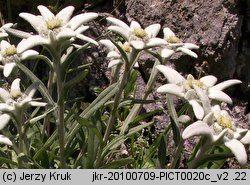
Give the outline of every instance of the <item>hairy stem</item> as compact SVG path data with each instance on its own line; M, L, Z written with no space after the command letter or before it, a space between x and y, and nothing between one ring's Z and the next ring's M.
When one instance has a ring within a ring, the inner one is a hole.
M104 136L103 143L100 147L97 155L96 166L99 167L102 159L101 160L101 155L103 147L104 146L105 146L108 141L111 131L115 122L116 118L117 111L121 100L123 91L130 73L137 59L139 52L138 50L134 50L131 55L130 61L129 63L125 63L125 67L124 72L121 78L117 94L115 95L114 102L110 117L108 121L106 130Z
M60 53L59 52L55 52L55 54L53 57L54 59L53 63L54 65L54 70L56 75L57 91L57 115L56 113L57 118L56 121L58 129L59 144L60 150L60 158L61 168L66 168L65 149L64 147L65 143L65 131L64 116L64 112L65 108L64 103L64 98L62 97L63 85L63 80L61 70L60 55L56 55L56 53Z
M158 71L155 67L155 66L160 64L160 62L158 59L156 62L155 60L154 67L152 69L149 80L148 81L146 86L144 96L143 94L142 100L146 100L150 93L152 92L153 86L155 82L157 77ZM129 114L126 118L124 122L123 127L122 126L120 134L124 134L125 133L130 122L132 122L134 118L138 115L141 110L143 106L143 104L135 104L132 108Z

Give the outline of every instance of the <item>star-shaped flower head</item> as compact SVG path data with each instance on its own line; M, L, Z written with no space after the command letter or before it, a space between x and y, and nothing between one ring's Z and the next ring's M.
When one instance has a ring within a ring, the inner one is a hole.
M124 62L121 54L117 47L109 40L105 39L101 40L99 42L108 48L109 52L108 51L107 57L110 61L108 67L109 68L115 66ZM131 53L133 48L131 46L128 42L124 42L124 43L119 42L118 44L123 50L126 54L128 58L129 57ZM134 64L137 65L138 65L138 63Z
M115 32L119 34L134 47L134 48L139 50L144 49L155 47L167 44L167 43L164 39L158 38L156 37L159 32L161 27L160 24L153 24L149 26L144 29L141 26L138 22L134 21L131 22L130 26L127 25L127 24L120 20L112 17L108 17L107 20L114 25L109 26L108 29Z
M198 121L190 125L184 130L182 135L183 139L186 139L193 136L204 136L208 138L207 143L205 144L212 145L219 145L222 143L231 150L234 155L241 165L245 165L247 161L247 154L245 148L243 144L250 144L250 131L246 129L237 128L233 119L226 110L221 110L219 105L215 105L210 113L204 117L203 121Z
M194 111L195 116L199 119L203 118L205 114L204 109L210 110L210 103L209 99L212 100L222 101L228 103L232 103L232 99L225 93L221 91L230 86L241 83L241 81L233 79L222 82L216 85L214 84L217 82L217 78L211 75L205 76L199 79L196 79L190 74L185 78L179 73L175 70L169 67L162 65L157 65L156 68L165 76L169 83L161 86L157 90L157 92L175 95L183 98L187 100L192 107Z
M38 16L28 13L21 13L18 15L31 24L32 27L36 30L39 35L27 39L33 40L33 45L46 44L50 44L56 42L64 42L62 41L78 38L83 40L97 45L96 41L80 33L85 31L90 27L82 25L98 17L98 13L83 13L75 16L71 18L74 10L74 6L69 6L63 9L55 15L46 7L42 5L38 5L38 9L42 16Z
M34 50L26 50L25 45L26 42L24 38L17 46L13 45L12 45L8 42L4 40L1 41L0 46L0 61L3 63L4 67L3 73L5 77L8 77L11 73L13 69L16 65L16 61L20 61L31 58L32 57L38 55L38 54L39 53Z
M166 46L165 45L161 51L161 56L164 58L168 58L173 54L176 52L180 51L192 57L196 58L198 57L196 53L191 50L193 49L197 49L200 47L196 45L191 43L183 43L181 39L179 39L171 29L167 27L163 29L164 36L164 40L166 40L168 44Z
M37 89L38 84L34 83L25 90L25 92L21 92L20 85L20 79L18 78L12 82L11 86L10 91L8 91L2 88L0 88L0 111L5 115L5 119L7 123L10 118L10 116L18 117L22 111L31 106L40 107L42 107L46 105L46 103L33 100L33 97Z
M0 39L7 37L8 37L8 35L5 30L5 28L9 28L14 24L10 23L6 23L8 24L4 24L1 28L0 26Z

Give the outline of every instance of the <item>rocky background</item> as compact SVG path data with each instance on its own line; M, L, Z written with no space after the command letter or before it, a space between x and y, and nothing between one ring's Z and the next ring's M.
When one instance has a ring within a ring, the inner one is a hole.
M195 73L198 68L202 66L205 73L213 74L221 80L232 78L239 78L245 83L238 88L237 91L233 92L235 96L239 96L244 102L250 102L250 91L249 87L250 83L250 0L209 0L205 1L191 0L93 0L39 0L35 1L25 0L20 1L12 0L0 0L1 22L23 22L18 17L19 12L30 12L37 13L36 5L43 4L48 6L55 12L68 5L72 5L76 7L75 13L86 11L93 11L101 13L101 15L106 16L112 15L121 19L126 22L130 22L132 20L136 20L144 26L147 26L153 23L159 23L164 27L170 27L183 41L195 43L200 46L199 55L198 59L193 59L187 56L177 56L172 59L178 69L186 73ZM108 78L106 65L102 65L104 58L98 61L92 61L99 68L97 80L104 79L104 82L97 82L95 78L91 80L95 83L107 84ZM98 52L93 54L92 59L88 57L89 60L100 57L105 56ZM147 76L147 66L141 69L143 76ZM247 107L247 114L250 110L250 107ZM97 30L96 35L100 34ZM146 55L143 59L147 59ZM99 21L101 24L103 21Z
M102 34L104 27L106 23L103 18L107 16L114 16L128 23L135 20L145 27L153 23L159 23L164 27L170 27L176 34L180 38L186 42L191 42L201 46L197 53L199 59L194 59L188 56L182 55L177 55L170 60L177 69L185 74L190 73L197 75L201 72L204 74L214 74L220 81L232 78L236 78L242 80L243 84L230 89L229 93L234 97L235 102L235 106L230 108L235 118L245 127L250 129L250 60L250 0L209 0L205 1L193 0L69 0L38 0L34 1L28 0L0 0L0 23L13 22L17 22L25 28L30 26L18 18L19 12L31 12L38 15L36 7L40 4L47 5L52 10L56 12L67 5L73 5L76 9L75 13L91 11L99 12L101 16L93 25L94 29L90 30L89 34L95 38ZM87 81L80 84L75 93L81 92L90 102L95 96L93 88L97 86L105 87L109 82L109 70L107 70L107 62L105 59L105 52L100 48L94 48L86 55L81 56L80 59L83 63L90 62L94 64L90 67L92 71L88 77ZM149 56L143 55L140 62L140 66L139 70L141 74L139 85L139 90L143 90L150 71L147 69L153 64ZM164 125L158 124L155 129L163 129ZM156 108L146 106L144 110ZM229 167L232 167L231 160ZM155 98L152 94L150 98Z

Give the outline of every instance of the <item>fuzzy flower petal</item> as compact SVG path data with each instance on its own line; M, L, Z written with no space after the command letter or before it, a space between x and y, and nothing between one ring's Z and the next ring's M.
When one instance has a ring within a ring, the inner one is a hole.
M172 37L175 37L174 31L173 33L170 28L164 28L163 31L165 39Z
M28 59L35 56L39 54L37 51L33 50L26 50L28 51L24 51L21 56L22 61L23 60Z
M1 130L7 125L11 118L10 115L6 114L1 114L0 117L1 122L0 123L0 130Z
M192 49L199 49L199 46L196 45L192 43L184 43L183 47L182 45L183 48Z
M209 76L205 76L199 79L200 81L208 87L211 87L215 85L217 81L217 78L216 77L212 75L207 75Z
M213 89L220 90L224 90L226 88L230 87L230 86L242 83L240 80L232 79L233 80L228 80L220 83L210 88L212 89L215 90Z
M247 131L247 132L244 136L240 141L242 142L240 143L246 144L250 144L250 131Z
M20 79L18 78L14 80L11 85L10 93L13 97L17 97L21 95L22 93L21 94L20 83Z
M32 14L28 13L20 13L19 16L28 22L29 22L32 27L39 33L43 30L46 30L46 24L42 17L40 16L36 16Z
M15 110L14 107L11 106L5 103L0 103L0 111L3 112L9 113Z
M7 48L11 47L11 44L8 42L4 40L2 40L0 44L0 47L2 51L6 50Z
M98 46L98 43L96 41L89 37L85 36L81 34L77 34L76 37L84 41L86 41L93 44Z
M141 28L141 25L136 21L132 21L130 25L130 29L137 29Z
M22 41L21 40L21 44L19 43L17 48L18 52L23 52L28 49L32 48L39 45L44 45L49 44L48 40L44 38L39 35L35 35L33 36L32 36Z
M162 65L157 65L156 67L167 79L169 83L171 83L176 84L181 82L184 81L184 77L181 75L175 70L169 67Z
M16 63L12 62L10 63L8 63L4 65L4 68L3 73L5 77L9 77L9 76L13 70L16 65Z
M183 47L179 47L178 46L177 51L181 51L186 54L192 57L197 58L198 58L198 55L194 52L187 48Z
M98 14L96 13L89 12L91 13L86 13L80 14L76 16L75 16L67 23L67 27L68 25L71 29L75 30L81 25L92 20L96 19L98 16Z
M161 26L160 24L153 24L145 28L145 32L151 37L156 37L160 30Z
M108 17L107 19L106 17L106 20L114 24L115 25L116 25L123 28L125 31L125 32L129 32L130 28L127 24L120 20L112 17Z
M45 20L51 20L55 18L55 15L46 7L42 5L40 5L37 7L42 16Z
M114 60L111 60L108 65L108 68L110 68L119 64L122 63L122 60L118 59Z
M175 95L180 97L184 97L183 89L184 91L184 89L179 86L178 86L174 84L167 84L160 86L157 90L158 93L165 93Z
M56 35L56 40L70 39L71 38L75 36L76 34L74 31L68 28L64 28L63 30Z
M235 139L231 139L233 140L229 140L225 142L225 146L228 147L235 156L238 161L240 165L245 165L247 162L247 155L244 145L239 141Z
M208 97L212 99L228 103L228 104L232 104L232 99L225 93L219 90L212 88L210 88L209 91Z
M10 97L11 99L11 96L9 92L2 88L0 88L0 101L2 102L6 102Z
M157 38L153 38L149 40L146 44L147 47L154 47L163 45L167 45L167 42L163 39Z
M9 138L6 137L2 135L0 135L0 143L1 143L12 146L13 145Z
M168 58L174 54L175 52L176 51L167 48L163 48L161 51L161 54L160 54L162 58Z
M110 50L111 51L116 49L115 45L109 40L108 39L105 39L98 41L109 49L107 50Z
M115 32L119 34L127 40L129 40L129 31L128 31L122 27L118 26L110 26L109 25L108 30Z
M144 48L145 44L143 41L137 40L133 40L135 41L131 41L130 44L136 49L140 50Z
M186 139L190 137L195 136L203 135L211 137L212 135L212 131L210 127L204 122L200 121L196 121L198 122L193 123L187 127L186 128L183 132L182 135L183 139Z
M189 102L189 103L192 107L195 115L197 119L202 119L204 116L204 110L202 106L194 99L192 100L187 101Z
M59 12L59 13L55 16L61 20L63 25L64 25L69 22L70 19L72 15L75 8L73 6L69 6L67 7L66 7Z
M31 101L28 103L30 106L39 107L43 107L47 105L47 103L43 102Z

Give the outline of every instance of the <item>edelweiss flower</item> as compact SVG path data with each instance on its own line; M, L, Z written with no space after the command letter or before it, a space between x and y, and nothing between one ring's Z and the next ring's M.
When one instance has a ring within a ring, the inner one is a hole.
M157 65L156 67L167 79L169 83L159 87L156 91L160 93L165 93L175 95L186 99L190 104L193 108L195 115L198 119L202 119L205 113L203 109L209 109L209 107L205 107L200 104L205 104L209 106L208 98L214 100L222 101L228 103L232 103L232 99L226 94L222 90L232 85L241 83L241 80L228 80L223 82L216 85L214 84L217 82L217 78L211 75L205 76L199 79L195 79L192 75L188 75L186 79L180 74L175 70L169 67L162 65Z
M154 47L167 44L167 43L164 39L156 38L156 37L159 32L161 27L160 24L153 24L149 26L144 29L141 26L138 22L134 21L131 22L130 26L129 26L125 23L122 21L115 18L109 17L106 19L113 24L115 25L113 25L108 27L108 29L117 33L124 37L135 49L141 50L141 49Z
M208 114L202 121L198 121L190 125L184 130L182 136L184 140L190 137L195 136L203 135L209 138L207 145L214 145L222 143L226 144L224 145L229 148L235 156L238 161L242 165L246 164L247 160L247 154L245 148L243 144L250 144L250 131L246 129L237 128L231 116L225 110L221 110L219 105L215 105L212 109L211 113Z
M0 39L3 38L8 37L8 35L5 30L5 28L9 28L14 24L10 23L8 23L6 24L1 27L0 28Z
M110 61L108 67L109 68L110 68L117 65L121 63L123 63L123 59L121 54L117 48L110 40L104 39L105 40L100 40L99 42L104 45L108 48L109 52L107 55L107 58L111 60ZM120 42L118 43L125 52L127 55L129 57L131 53L133 48L132 48L128 42L122 43ZM135 66L138 66L138 63L136 62Z
M71 18L74 10L74 6L69 6L63 9L57 14L55 15L47 8L45 6L39 5L38 8L42 16L36 16L32 14L28 13L20 13L19 16L29 22L33 28L37 31L39 35L36 35L32 37L28 38L29 43L33 43L28 47L32 47L36 45L43 44L48 44L48 45L57 41L59 42L71 39L78 38L83 40L97 45L97 42L92 39L81 34L81 33L85 31L90 27L82 25L98 17L98 13L85 13L77 15Z
M16 65L15 61L19 61L27 59L36 55L39 53L34 50L26 50L24 47L25 38L16 46L12 45L8 42L4 40L1 41L0 46L0 61L3 63L4 67L3 73L5 77L8 77L11 73L13 69Z
M20 87L20 79L18 78L12 82L10 92L2 88L0 88L0 110L3 114L4 115L0 116L4 118L5 122L2 126L6 125L10 119L10 115L14 115L14 117L18 117L23 110L30 106L45 106L46 104L47 103L34 101L32 98L36 92L37 84L35 83L30 86L26 89L24 93L21 92Z
M180 51L195 58L199 57L197 55L197 54L192 51L192 49L197 49L200 47L196 45L191 43L183 43L182 40L177 37L176 36L171 30L170 28L164 28L163 30L164 34L164 38L167 42L168 43L161 51L161 56L164 58L168 58L177 51Z

